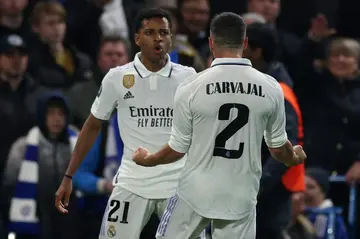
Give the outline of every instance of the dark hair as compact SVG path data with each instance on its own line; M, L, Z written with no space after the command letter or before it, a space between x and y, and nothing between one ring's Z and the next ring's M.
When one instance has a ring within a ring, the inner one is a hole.
M279 41L276 33L274 29L273 29L269 26L265 24L259 23L255 23L248 25L247 30L248 44L250 47L255 49L258 48L262 49L262 55L263 59L267 62L275 61L278 57L279 51L279 47L278 43Z
M136 19L135 17L134 33L138 33L139 31L143 26L143 20L148 20L154 18L166 18L169 24L170 29L172 25L172 23L171 18L168 13L164 10L160 8L143 8L145 9L141 9L137 14Z
M131 53L131 46L130 42L126 39L118 35L106 35L108 36L103 36L100 41L99 47L99 51L106 43L113 42L120 42L124 44L126 48L127 52L130 57Z
M235 49L241 48L243 46L243 42L246 36L246 26L242 18L237 14L229 12L224 12L215 16L212 20L210 26L210 31L215 44L222 48L226 48Z

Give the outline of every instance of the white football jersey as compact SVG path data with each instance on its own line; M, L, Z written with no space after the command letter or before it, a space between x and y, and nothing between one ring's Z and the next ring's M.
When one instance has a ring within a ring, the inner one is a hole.
M123 66L112 69L109 72L104 78L98 94L92 106L91 111L94 117L103 120L108 120L116 107L117 109L118 121L121 139L123 140L124 146L122 161L117 174L114 179L114 184L143 197L151 199L171 197L175 193L179 177L184 164L185 159L170 165L160 165L155 167L147 168L136 165L132 159L132 155L139 146L145 147L152 152L158 151L170 138L173 116L173 102L175 93L178 86L186 77L197 74L193 68L173 63L169 60L163 69L155 73L147 70L140 60L139 53L135 57L134 61Z
M265 131L265 140L268 146L275 148L284 145L287 140L285 125L284 97L281 87L275 79L252 68L250 61L246 59L220 58L213 61L211 68L188 78L179 87L176 93L174 107L174 118L171 138L168 144L173 150L183 153L187 152L187 160L179 182L177 194L201 216L212 219L239 220L251 213L256 205L260 179L262 171L261 156L262 139Z

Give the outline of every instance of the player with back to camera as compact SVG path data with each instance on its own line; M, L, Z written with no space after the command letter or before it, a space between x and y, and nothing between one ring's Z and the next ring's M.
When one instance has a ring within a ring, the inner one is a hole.
M161 9L155 9L143 9L138 13L135 24L135 41L141 52L136 54L134 61L122 66L111 69L104 78L98 94L92 106L90 114L81 131L68 168L56 195L56 207L61 213L66 213L70 195L72 191L72 177L91 148L100 130L102 121L109 119L113 111L117 108L119 131L124 144L124 150L121 164L113 181L115 187L109 199L104 216L99 238L137 239L152 213L156 212L159 217L163 214L169 198L175 194L176 189L181 170L185 164L184 159L171 165L164 165L148 169L135 164L132 160L132 154L140 144L152 150L159 150L164 143L166 143L171 133L173 110L173 101L176 90L179 85L186 77L196 74L195 69L177 64L171 62L167 53L171 44L171 20L167 13Z
M256 230L255 221L257 196L261 174L261 148L263 136L273 157L286 165L290 166L303 163L306 156L301 146L293 146L287 138L285 127L284 96L281 87L275 79L252 68L250 60L242 58L243 49L247 47L246 28L241 17L233 13L221 13L211 21L209 45L215 59L210 68L186 79L178 88L175 97L172 134L168 143L159 151L152 154L146 148L140 147L134 152L133 159L137 164L149 167L173 163L180 159L187 153L187 160L180 179L176 195L171 198L157 231L157 239L194 239L211 221L213 239L248 239L255 238Z

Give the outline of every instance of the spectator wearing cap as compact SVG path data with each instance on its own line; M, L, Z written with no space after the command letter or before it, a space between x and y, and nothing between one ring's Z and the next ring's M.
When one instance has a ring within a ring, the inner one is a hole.
M29 50L29 72L34 75L41 85L48 87L60 89L68 88L76 82L85 82L92 79L93 76L91 60L85 55L81 53L71 45L65 41L66 25L66 12L63 6L59 3L55 1L43 2L41 1L36 4L33 11L31 20L32 28L36 35L31 43L31 47Z
M26 73L25 74L28 64L27 47L23 39L18 35L6 35L0 39L0 123L1 127L0 134L0 179L5 164L10 146L17 138L25 134L34 124L34 117L36 105L36 99L39 93L45 89L37 86L34 80Z
M30 34L30 29L26 21L24 21L24 15L23 17L24 10L28 4L28 0L1 0L0 3L0 38L6 35L13 34L17 34L23 37L27 38Z
M330 223L329 219L330 215L334 215L336 217L335 226L335 239L347 239L348 237L346 230L344 221L342 215L336 209L331 199L327 197L330 187L329 176L330 176L329 172L323 169L319 168L308 168L306 171L306 175L305 180L306 184L305 197L305 206L310 209L308 215L309 220L314 224L316 237L318 239L327 239L328 237L327 233L330 226L329 223Z

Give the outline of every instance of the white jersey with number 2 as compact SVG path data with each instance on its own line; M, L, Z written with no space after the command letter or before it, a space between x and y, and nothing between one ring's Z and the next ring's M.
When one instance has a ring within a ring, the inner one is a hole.
M195 212L204 217L213 219L238 220L248 216L254 209L256 205L262 168L261 161L261 150L262 140L265 133L265 140L268 146L274 148L284 145L287 140L285 126L284 95L278 82L273 78L254 69L249 60L241 58L218 58L213 61L211 68L188 78L179 87L175 95L173 127L169 145L173 150L183 153L187 152L187 160L179 184L177 193Z

